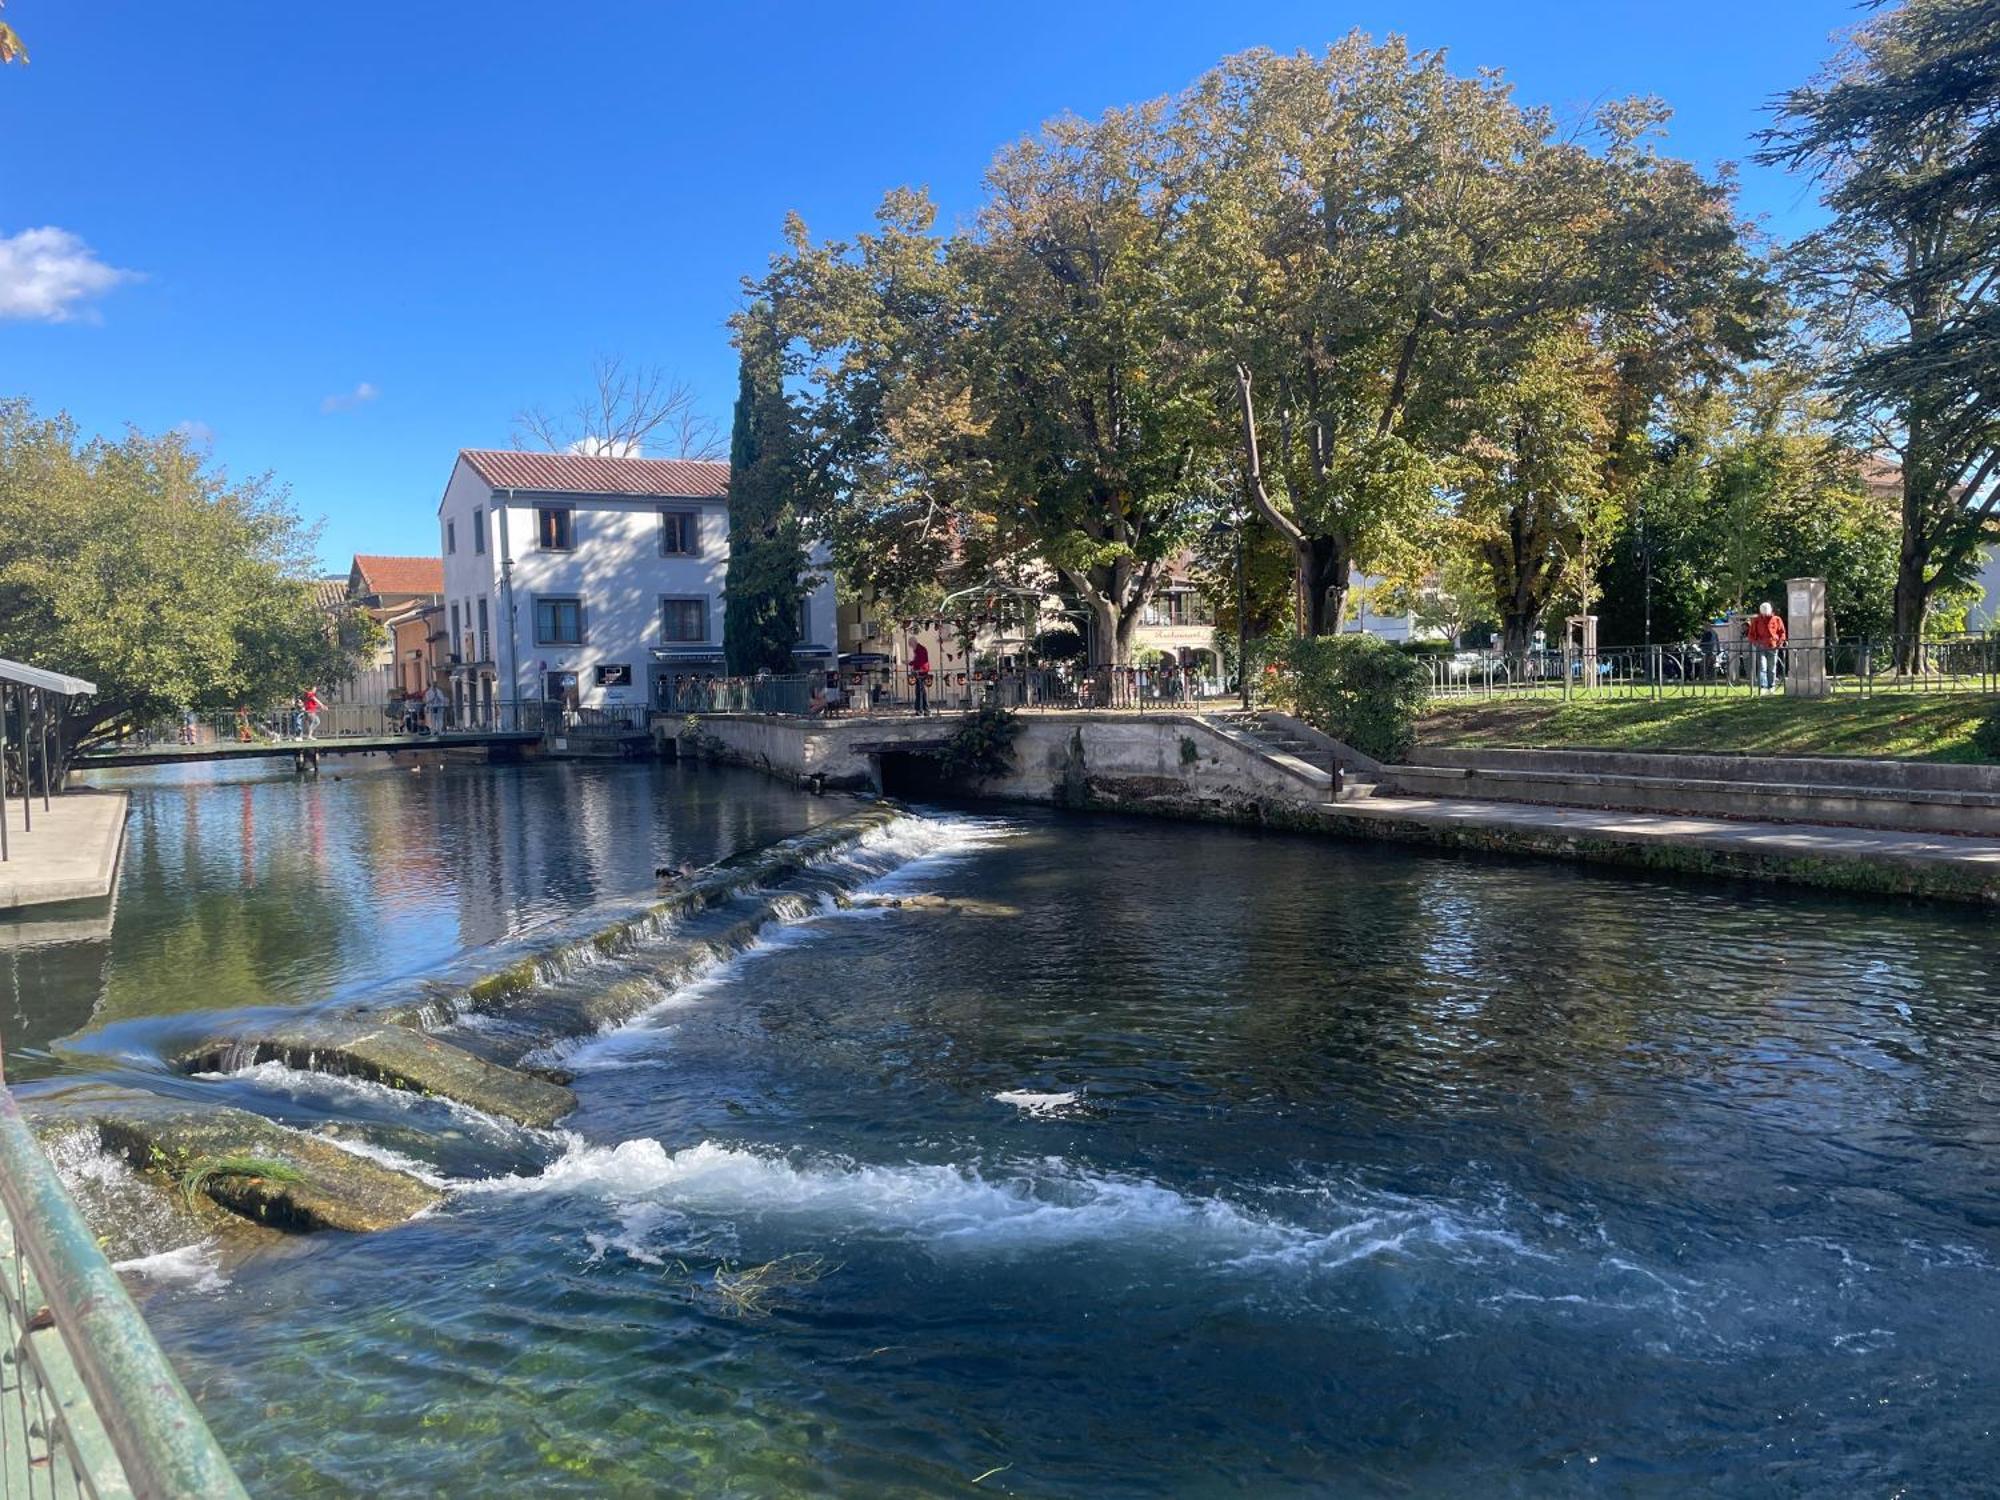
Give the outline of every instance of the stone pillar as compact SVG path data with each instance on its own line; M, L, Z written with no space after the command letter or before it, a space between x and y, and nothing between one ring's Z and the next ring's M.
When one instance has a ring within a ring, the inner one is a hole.
M1787 581L1785 616L1788 645L1785 655L1787 696L1820 697L1828 695L1828 653L1825 579L1821 578L1795 578Z

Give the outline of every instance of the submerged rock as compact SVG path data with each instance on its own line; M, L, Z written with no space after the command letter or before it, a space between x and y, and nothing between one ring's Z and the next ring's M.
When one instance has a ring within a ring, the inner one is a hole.
M184 1072L225 1072L273 1060L292 1068L359 1078L426 1096L448 1099L526 1126L547 1128L577 1107L571 1090L545 1078L495 1064L460 1047L400 1025L316 1018L283 1023L268 1029L212 1038L178 1057L175 1064Z
M120 1157L143 1177L170 1189L189 1215L205 1223L207 1202L255 1223L291 1231L335 1230L374 1231L398 1225L441 1201L443 1191L410 1175L356 1155L326 1141L235 1108L198 1105L132 1090L95 1087L37 1100L28 1112L45 1138L83 1128L94 1131L103 1148Z

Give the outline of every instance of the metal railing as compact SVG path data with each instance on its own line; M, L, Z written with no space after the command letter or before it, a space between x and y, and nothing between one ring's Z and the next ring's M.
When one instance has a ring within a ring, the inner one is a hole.
M449 740L452 736L492 733L538 733L573 722L577 712L595 713L599 710L565 710L562 705L535 700L507 701L471 705L462 712L448 708L432 713L421 706L329 704L321 709L317 724L309 726L302 711L289 708L201 712L132 728L91 746L91 750L198 749L244 744L289 745L314 741L403 738L415 741ZM643 705L632 708L643 718Z
M1811 695L1913 693L2000 693L2000 633L1987 632L1938 638L1837 641L1795 640L1772 650L1741 642L1707 645L1697 642L1621 648L1462 652L1430 659L1432 694L1439 697L1623 696L1628 697L1729 696L1749 698L1773 692Z
M137 1496L142 1500L245 1496L229 1464L19 1113L15 1101L0 1082L0 1341L0 1497Z
M703 714L752 713L805 717L839 717L874 714L961 713L991 707L1025 710L1178 710L1234 707L1235 693L1221 683L1176 669L1099 667L1074 669L1004 669L930 673L921 684L907 670L871 669L761 677L685 679L663 694L655 712Z

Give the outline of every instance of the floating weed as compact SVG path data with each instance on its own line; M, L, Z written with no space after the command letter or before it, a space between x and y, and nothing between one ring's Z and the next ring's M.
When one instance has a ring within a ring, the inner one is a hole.
M274 1159L245 1156L204 1156L189 1161L177 1171L177 1186L184 1202L191 1210L210 1184L221 1178L259 1179L276 1182L296 1182L304 1180L304 1174L290 1164Z
M815 1283L839 1269L839 1265L829 1265L824 1257L816 1254L794 1254L738 1270L723 1262L711 1275L710 1288L725 1310L738 1317L767 1317L785 1292Z

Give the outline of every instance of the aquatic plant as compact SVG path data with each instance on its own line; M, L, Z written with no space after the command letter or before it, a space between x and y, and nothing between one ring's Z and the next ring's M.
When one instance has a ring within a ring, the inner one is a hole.
M793 1254L754 1266L733 1270L725 1263L717 1267L711 1276L710 1288L727 1311L736 1316L768 1316L780 1295L789 1290L816 1283L840 1267L827 1264L823 1256L812 1254Z
M191 1159L176 1169L177 1186L185 1204L191 1209L211 1183L224 1178L260 1179L275 1182L298 1182L304 1180L304 1174L289 1164L275 1159L246 1156L207 1156Z

